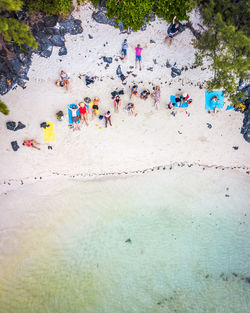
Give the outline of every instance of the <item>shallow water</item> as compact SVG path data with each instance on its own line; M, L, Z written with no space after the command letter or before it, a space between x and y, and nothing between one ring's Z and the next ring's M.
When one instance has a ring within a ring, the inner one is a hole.
M4 229L1 223L0 312L17 313L60 312L81 313L112 313L203 312L232 312L239 313L250 312L249 283L245 278L250 276L249 269L249 207L248 188L249 178L244 174L225 172L222 177L218 172L186 169L176 170L170 172L159 172L141 176L85 182L81 181L58 184L50 183L44 188L46 184L41 183L31 188L31 194L13 201L13 195L3 201L6 210L15 216L17 206L20 216L13 225Z

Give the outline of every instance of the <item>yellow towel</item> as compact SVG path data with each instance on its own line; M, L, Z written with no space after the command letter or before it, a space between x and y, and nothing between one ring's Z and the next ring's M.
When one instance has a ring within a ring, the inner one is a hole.
M44 142L55 142L55 136L54 127L54 123L46 123L50 126L44 129Z

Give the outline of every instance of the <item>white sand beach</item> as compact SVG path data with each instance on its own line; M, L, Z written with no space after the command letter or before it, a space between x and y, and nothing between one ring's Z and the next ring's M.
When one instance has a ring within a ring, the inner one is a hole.
M240 133L243 115L232 110L226 111L227 101L225 101L224 109L215 115L207 113L204 108L205 98L204 94L205 90L199 86L213 74L207 69L198 68L190 69L193 63L195 50L192 45L193 34L187 29L175 38L171 47L164 44L167 26L166 22L158 19L150 24L146 31L133 32L129 35L120 33L119 29L97 23L90 18L94 8L85 5L79 12L74 12L75 17L82 19L83 33L76 36L68 36L66 45L69 53L65 56L59 57L55 47L51 57L47 59L34 55L29 75L30 80L25 90L19 87L5 95L3 99L10 108L10 116L0 116L1 166L1 191L14 189L27 181L35 182L36 179L52 177L54 173L70 175L80 174L85 175L140 170L152 167L179 162L195 163L211 166L240 167L245 168L249 167L249 146ZM62 123L58 122L54 114L60 110L67 114L67 104L78 103L86 96L91 97L97 96L101 99L100 113L111 110L113 127L104 128L104 121L90 120L90 127L83 126L80 132L74 132L68 128L67 115ZM129 101L130 88L134 83L138 84L140 93L145 87L152 91L152 86L159 85L161 89L160 109L156 112L151 98L146 101L133 99L139 114L136 118L121 109L119 114L115 114L110 93L115 90L124 89L125 94L122 96L123 108ZM176 109L175 118L166 107L171 94L175 95L179 90L188 92L194 101L188 109ZM40 122L54 122L56 141L52 144L53 150L48 150L48 144L44 143L43 132ZM142 72L135 68L135 55L134 48L139 42L143 47L153 39L155 43L144 49L142 55ZM70 92L56 86L55 82L62 69L70 74ZM7 130L5 123L10 120L20 121L27 125L25 129L14 132ZM178 69L187 66L189 70L183 71L181 76L171 77L171 70L165 66L167 58L172 65L176 62ZM34 139L41 143L41 152L21 146L23 139ZM127 62L123 63L119 58L122 41L127 37L129 46ZM119 63L124 74L128 76L125 88L115 73ZM93 85L86 87L84 77L78 76L85 74L98 77ZM16 140L21 148L16 152L12 151L10 141ZM108 68L102 58L103 56L112 57L113 61ZM197 12L192 12L191 19L194 24L200 21ZM234 150L233 146L238 146L238 150ZM208 128L207 123L211 124L212 128ZM146 70L152 66L153 71ZM89 33L93 38L89 38Z

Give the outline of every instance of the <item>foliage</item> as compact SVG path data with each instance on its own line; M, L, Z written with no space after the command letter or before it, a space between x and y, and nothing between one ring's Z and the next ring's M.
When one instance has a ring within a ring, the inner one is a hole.
M8 115L9 114L9 110L5 103L1 100L0 101L0 112L4 114L4 115Z
M73 0L35 0L37 1L31 0L24 0L24 2L30 12L43 12L50 15L54 15L62 13L68 13L71 9L73 5Z
M196 58L196 63L200 65L202 64L204 59L208 59L212 62L212 66L214 73L214 78L208 82L207 87L209 89L223 89L230 98L233 104L237 104L239 101L237 100L240 95L236 93L238 83L238 79L249 80L249 58L250 40L247 33L248 31L248 27L247 12L245 6L245 2L239 0L236 5L232 5L231 0L217 0L216 3L212 0L205 1L201 1L202 6L201 10L207 29L201 36L200 40L195 42L195 46L200 50Z
M154 4L154 10L156 14L160 17L163 17L167 22L171 23L173 20L174 16L177 16L179 21L183 20L188 19L187 12L190 12L193 7L195 6L195 2L190 0L182 1L184 0L176 0L172 1L166 0L156 0L152 1Z
M20 11L22 4L22 2L18 0L17 1L9 0L0 0L0 35L3 46L4 44L3 40L11 42L13 41L17 43L21 47L27 45L33 48L38 47L33 36L29 29L28 25L21 23L11 15L16 11Z
M107 16L111 18L115 17L119 23L121 20L125 28L129 27L136 31L137 30L138 30L142 27L144 23L143 18L144 20L145 16L152 12L153 5L153 1L149 0L125 0L117 2L117 0L109 0L106 2L107 12Z

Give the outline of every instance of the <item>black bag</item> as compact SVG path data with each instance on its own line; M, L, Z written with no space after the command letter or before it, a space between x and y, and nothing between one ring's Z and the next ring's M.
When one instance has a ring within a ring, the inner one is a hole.
M22 129L26 127L24 124L19 121L18 124L14 130L15 131Z
M7 129L12 130L14 131L16 126L16 122L12 121L8 121L10 122L6 122L6 125Z
M12 141L11 144L13 150L16 151L20 148L18 144L17 145L17 141Z
M181 70L177 69L176 67L172 67L171 70L173 72L177 75L181 75Z
M45 122L44 122L40 124L40 127L46 129L48 127L50 127L48 126L50 125Z

